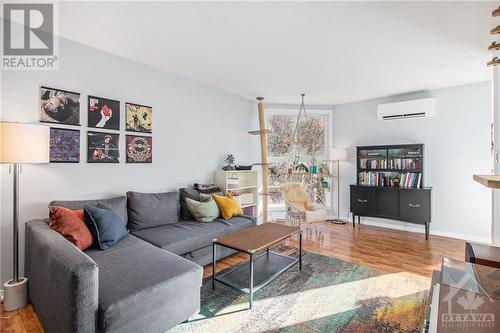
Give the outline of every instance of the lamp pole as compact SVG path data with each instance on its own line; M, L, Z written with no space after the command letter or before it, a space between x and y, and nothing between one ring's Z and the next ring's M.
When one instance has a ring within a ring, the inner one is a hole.
M18 254L19 232L19 184L20 164L14 162L13 167L13 248L14 246L13 255L13 280L15 284L19 282L19 258Z

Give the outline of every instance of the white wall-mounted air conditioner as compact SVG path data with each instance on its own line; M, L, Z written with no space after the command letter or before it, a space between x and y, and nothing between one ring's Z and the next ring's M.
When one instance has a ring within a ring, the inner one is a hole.
M392 103L382 104L378 105L377 110L377 120L391 120L413 118L425 118L434 116L436 112L435 105L435 98L427 98L423 99L413 100L408 101Z

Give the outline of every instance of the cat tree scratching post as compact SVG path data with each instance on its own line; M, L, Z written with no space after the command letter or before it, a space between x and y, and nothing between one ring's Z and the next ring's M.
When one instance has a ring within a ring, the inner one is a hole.
M252 135L260 135L261 157L261 163L257 164L262 166L262 189L259 194L263 197L262 204L262 219L263 223L268 222L268 200L267 196L269 195L268 188L268 173L267 150L267 142L266 135L270 133L271 130L265 129L265 114L263 102L264 98L262 97L257 97L258 104L259 126L259 130L247 132Z

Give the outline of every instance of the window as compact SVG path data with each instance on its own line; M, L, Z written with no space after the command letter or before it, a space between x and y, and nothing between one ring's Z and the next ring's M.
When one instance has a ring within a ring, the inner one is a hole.
M292 109L283 110L269 109L266 118L266 127L272 131L267 137L267 146L268 162L271 164L269 168L269 188L272 195L268 197L270 209L280 210L284 209L284 203L280 191L280 184L290 181L303 183L305 188L309 189L313 200L320 201L329 207L330 203L324 193L329 191L330 173L329 153L331 128L330 119L331 111L307 111L307 115L302 114L297 131L297 150L298 160L293 164L295 155L293 151L294 135L298 114L298 110ZM318 170L318 176L309 178L304 170L294 170L291 176L291 165L301 165L309 169L314 160Z

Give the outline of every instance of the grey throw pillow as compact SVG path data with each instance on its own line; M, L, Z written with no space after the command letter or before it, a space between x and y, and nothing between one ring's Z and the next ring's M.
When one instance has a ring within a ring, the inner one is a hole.
M188 198L196 201L200 201L200 194L197 190L193 189L185 188L181 188L179 189L180 199L180 218L183 220L195 220L194 216L190 212L186 202L187 197Z
M128 222L128 228L131 230L139 230L178 222L180 209L179 192L151 193L127 192Z

